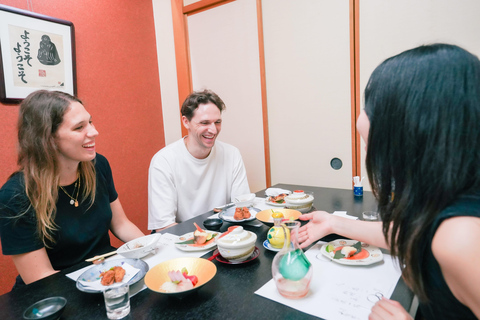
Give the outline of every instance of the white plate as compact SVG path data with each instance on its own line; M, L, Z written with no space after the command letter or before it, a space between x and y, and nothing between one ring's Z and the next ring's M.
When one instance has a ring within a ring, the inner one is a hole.
M179 244L175 243L175 246L179 249L183 251L200 251L209 250L215 247L216 247L216 243L214 240L208 243L209 244L199 246L195 245L196 246L189 244ZM193 238L193 233L195 232L190 232L179 237L176 242L183 242ZM210 231L206 230L206 232L216 234L215 238L216 237L220 237L218 236L222 233L218 232Z
M251 216L251 217L247 219L237 220L234 219L234 215L236 208L237 207L231 207L219 213L219 218L223 219L224 221L237 223L251 221L255 219L257 213L261 210L253 207L248 208L250 212Z
M283 203L280 203L268 201L268 197L267 199L266 197L265 202L268 205L279 207L285 207L286 205L285 199L284 201L283 199Z
M340 239L333 241L323 245L321 249L321 253L326 257L331 260L340 264L349 265L368 265L379 262L383 260L383 254L379 248L362 242L362 248L366 250L370 254L367 258L356 260L352 260L343 258L339 259L334 259L326 249L327 245L332 244L335 248L343 246L351 246L359 241L356 240Z
M117 249L117 253L127 258L136 259L140 259L153 252L156 248L156 244L161 237L161 233L155 233L129 241Z
M135 268L140 269L140 271L132 278L128 282L129 285L132 285L143 279L149 269L148 264L142 260L138 259L120 258L122 259L107 260L100 264L95 265L88 269L80 275L76 282L76 287L81 291L89 293L98 293L102 291L87 287L82 284L79 280L86 281L98 281L99 277L102 272L111 268L115 266L120 266L125 263L127 263Z
M268 240L265 240L263 243L264 248L265 248L271 251L275 251L277 252L281 250L281 249L274 248L273 245L272 247Z

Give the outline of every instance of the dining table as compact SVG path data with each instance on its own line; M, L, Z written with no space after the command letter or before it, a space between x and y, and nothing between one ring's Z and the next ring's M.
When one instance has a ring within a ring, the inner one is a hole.
M319 319L319 318L266 298L254 293L272 279L272 261L277 252L268 250L262 245L271 226L262 223L242 224L244 229L253 232L257 235L256 246L260 251L257 258L247 263L239 264L228 264L213 260L217 269L215 276L207 283L190 295L180 298L169 296L146 289L140 290L130 298L131 312L125 319L279 319ZM0 296L0 319L22 319L23 311L38 300L54 296L64 296L68 301L60 319L107 319L104 299L102 293L86 293L77 289L76 282L65 275L92 264L84 262L18 289ZM330 213L337 211L345 211L352 216L361 217L363 211L377 210L377 203L372 193L364 190L363 196L355 196L352 190L287 184L277 184L272 187L290 190L302 190L314 193L313 209L326 211ZM210 211L162 231L177 235L182 235L193 231L193 221L201 226L203 222L215 213ZM412 305L413 295L400 276L390 299L399 301L408 311ZM225 232L231 226L236 224L225 221L219 232ZM337 235L329 235L321 240L330 241L340 237ZM257 197L265 198L265 189L255 193ZM212 257L213 249L204 253L202 258ZM134 286L144 286L142 280Z

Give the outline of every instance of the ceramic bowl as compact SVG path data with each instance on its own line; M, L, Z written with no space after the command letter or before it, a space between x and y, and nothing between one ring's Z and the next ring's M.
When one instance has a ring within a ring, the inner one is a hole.
M234 197L234 201L235 207L248 207L252 206L256 195L253 193L249 193L251 194L247 194Z
M161 263L150 269L146 275L144 280L147 287L151 290L155 292L171 296L178 298L182 298L192 293L210 281L215 276L217 269L214 263L206 259L190 257L183 257L169 260ZM162 286L165 282L172 281L168 275L168 271L180 271L184 268L188 269L188 275L196 275L198 279L198 283L193 287L195 288L186 291L178 292L166 292L161 289Z
M247 259L253 252L255 248L255 244L257 237L255 233L248 231L244 230L242 226L233 226L228 228L228 231L223 234L219 237L215 239L220 255L224 258L230 261L243 261Z
M162 235L157 233L135 239L128 242L123 245L117 249L117 254L118 254L126 258L135 259L139 259L144 257L155 250L156 244Z
M206 219L203 223L204 227L208 230L217 231L220 229L223 224L223 220L218 218L208 218L210 219Z
M28 320L33 319L50 320L59 319L64 310L67 301L64 297L56 296L57 297L52 297L41 300L35 303L26 309L23 314L23 318Z
M314 197L312 192L305 192L302 190L295 190L293 193L285 197L286 207L286 208L300 211L301 213L305 213L311 210L311 209L313 205Z
M274 224L274 220L272 216L273 212L280 212L284 215L284 219L293 220L297 220L302 214L300 211L291 209L286 209L280 208L278 209L268 209L261 211L257 213L256 218L265 224L269 226L273 225Z

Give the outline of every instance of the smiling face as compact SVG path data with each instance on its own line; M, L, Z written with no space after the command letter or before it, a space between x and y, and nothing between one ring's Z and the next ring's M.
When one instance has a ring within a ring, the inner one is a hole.
M221 124L222 120L221 116L221 112L215 104L211 103L200 104L194 112L193 119L189 120L184 116L182 116L182 121L185 127L188 131L188 135L185 141L188 151L195 157L199 159L206 158L209 154L215 143L217 137L221 130Z
M94 159L96 155L95 150L95 138L99 135L93 124L90 115L86 110L82 104L78 102L72 102L63 116L63 120L55 134L55 141L57 148L57 156L58 160L63 167L69 167L78 166L78 163L82 161L90 161Z

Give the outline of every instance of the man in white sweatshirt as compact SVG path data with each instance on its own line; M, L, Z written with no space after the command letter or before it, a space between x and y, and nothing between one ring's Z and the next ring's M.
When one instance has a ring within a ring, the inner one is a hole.
M187 97L181 108L182 122L188 132L187 136L165 147L155 154L151 161L148 182L148 229L159 231L206 212L217 206L223 205L230 202L235 196L250 193L245 167L240 152L236 147L216 140L221 130L222 112L225 108L224 102L213 92L208 90L194 92Z

